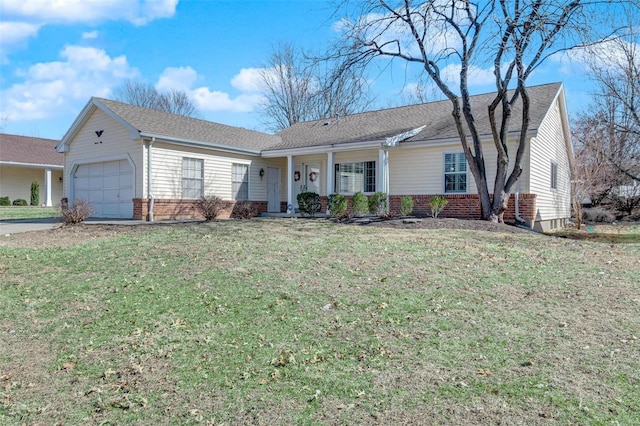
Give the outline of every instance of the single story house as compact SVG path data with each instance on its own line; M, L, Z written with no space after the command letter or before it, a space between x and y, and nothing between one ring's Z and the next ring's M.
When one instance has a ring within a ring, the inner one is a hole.
M198 215L193 202L202 196L215 195L231 201L250 200L260 212L295 212L297 194L302 191L315 191L325 201L328 194L341 193L350 196L359 191L369 194L378 191L389 194L391 212L398 212L401 196L410 195L414 200L414 214L427 214L431 196L443 195L450 201L441 215L445 217L480 218L479 202L473 177L468 169L451 115L451 104L448 100L381 110L296 124L273 135L165 113L99 98L91 98L57 147L58 151L65 154L65 193L69 200L82 198L90 201L99 216L159 220ZM563 86L557 82L528 88L531 100L529 142L523 161L523 171L504 219L524 221L533 228L544 230L562 226L570 216L570 189L572 152ZM491 136L486 107L493 94L473 96L474 113L483 137L488 179L493 182L495 149ZM518 111L514 111L511 150L514 155L518 128Z
M39 196L40 204L47 206L59 205L61 199L63 195L63 171L64 155L56 151L55 147L60 142L55 140L0 133L0 196L7 197L12 201L16 199L25 199L29 204L31 197L31 184L36 180L39 184L40 192Z

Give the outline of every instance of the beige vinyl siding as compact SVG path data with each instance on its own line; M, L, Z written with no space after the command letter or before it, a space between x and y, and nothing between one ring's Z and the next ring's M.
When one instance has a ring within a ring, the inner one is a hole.
M553 219L570 217L570 168L565 143L560 112L557 101L551 107L547 116L542 123L537 136L532 140L530 148L531 156L531 173L530 178L531 192L537 194L536 205L540 221L545 221ZM557 189L551 189L551 166L553 160L557 165Z
M5 196L9 197L11 202L16 199L23 199L30 203L31 191L31 182L38 181L40 190L39 197L40 204L46 203L45 169L4 165L0 165L0 196ZM59 206L63 192L63 184L60 179L63 175L63 171L58 169L51 169L51 200L53 206Z
M448 144L440 146L415 148L407 145L389 149L390 194L397 195L444 194L444 160L445 154L462 152L462 146L458 144ZM485 142L483 146L485 161L486 173L489 189L492 193L497 168L496 161L496 150L493 142ZM467 168L467 194L477 194L477 189L475 181L469 168ZM516 151L516 141L509 142L510 168L512 168L515 161ZM520 180L527 179L527 169L528 155L525 154L522 163L524 170ZM525 193L525 184L519 181L514 189Z
M174 145L155 142L152 147L152 155L153 161L152 172L153 196L158 199L182 199L182 158L202 159L204 163L204 192L206 196L214 195L229 200L233 199L232 188L232 163L249 165L249 199L255 201L267 201L267 191L266 170L269 164L275 164L279 166L277 161L267 160L247 155L229 153ZM261 179L259 175L260 169L265 169L265 176Z
M75 165L111 161L118 159L128 159L133 163L134 171L134 197L139 198L144 196L143 184L144 180L143 146L141 140L132 140L129 130L102 111L96 108L71 142L69 148L69 152L65 153L65 173L64 186L65 196L70 196L69 192ZM94 132L103 130L103 135L99 139ZM101 141L103 143L95 143Z

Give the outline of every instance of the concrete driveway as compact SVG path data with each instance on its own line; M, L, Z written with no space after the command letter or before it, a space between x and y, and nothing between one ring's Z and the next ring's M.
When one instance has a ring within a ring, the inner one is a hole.
M62 224L55 218L44 218L40 219L16 219L0 220L0 236L33 231L40 231L47 230L62 226ZM147 224L149 222L138 220L125 220L103 219L90 219L82 223L87 224L106 224L129 225Z

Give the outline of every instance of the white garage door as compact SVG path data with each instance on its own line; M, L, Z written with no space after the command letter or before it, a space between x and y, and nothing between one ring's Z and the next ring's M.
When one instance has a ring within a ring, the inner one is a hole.
M79 165L74 174L74 199L87 199L95 211L93 217L108 218L133 218L133 171L131 165L125 160L121 160L93 164Z

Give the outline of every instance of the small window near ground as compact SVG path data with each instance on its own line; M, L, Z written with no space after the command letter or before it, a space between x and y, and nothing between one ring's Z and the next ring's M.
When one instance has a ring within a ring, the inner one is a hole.
M183 158L182 163L182 197L186 199L196 199L201 198L204 194L204 168L202 159L187 158Z
M557 177L558 167L557 163L551 162L551 168L550 185L551 189L557 189Z
M376 189L376 161L366 161L364 162L343 163L335 164L335 184L334 188L336 193L354 193L358 192L373 193Z
M234 163L232 166L232 194L235 200L248 200L249 198L248 194L249 174L249 166L245 164L238 164Z
M467 193L467 165L464 153L445 153L444 191L446 193Z

